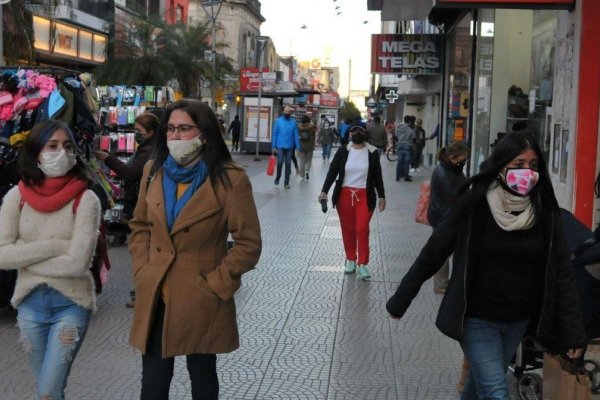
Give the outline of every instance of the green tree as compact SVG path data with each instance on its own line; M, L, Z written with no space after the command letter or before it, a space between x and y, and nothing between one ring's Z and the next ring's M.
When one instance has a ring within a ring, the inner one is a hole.
M162 32L161 39L162 54L172 62L174 78L178 81L181 91L187 95L198 91L199 82L205 78L220 84L224 84L223 75L233 73L233 68L229 60L218 56L215 61L215 68L213 69L212 62L204 58L205 51L212 51L209 39L211 32L210 21L189 25L180 24L171 26ZM228 45L224 43L216 43L216 49L222 49Z
M161 85L173 79L177 81L180 89L186 96L198 92L199 81L214 78L216 82L223 82L221 77L234 71L231 63L225 59L217 59L215 68L212 67L212 63L204 58L205 51L210 50L209 41L211 31L207 22L190 25L178 24L168 24L158 21L136 18L119 30L109 45L113 50L106 63L96 69L98 84L144 84ZM227 45L217 42L216 48L221 49Z
M164 31L170 29L167 25L160 21L142 18L135 18L116 28L116 34L109 40L108 47L111 49L104 64L96 68L95 72L98 83L106 85L119 84L133 85L137 84L146 85L161 85L172 78L172 62L160 53L160 38L165 35Z
M345 100L343 107L340 108L339 113L341 119L344 120L349 119L353 120L356 118L361 116L360 112L352 101L348 100L346 102Z

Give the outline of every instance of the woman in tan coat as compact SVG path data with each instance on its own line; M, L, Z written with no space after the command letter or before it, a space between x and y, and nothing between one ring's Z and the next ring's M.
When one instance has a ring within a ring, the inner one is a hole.
M167 124L157 135L157 160L146 165L134 216L130 223L132 231L129 247L132 257L136 299L130 343L141 351L143 366L141 399L168 399L169 387L173 374L174 356L185 354L191 381L193 399L218 399L218 381L216 369L216 354L230 352L239 346L234 294L241 284L241 275L255 267L261 252L260 228L250 182L243 169L233 162L220 132L219 124L212 110L205 104L196 100L180 100L168 107L165 117ZM228 253L227 240L230 233L235 244Z

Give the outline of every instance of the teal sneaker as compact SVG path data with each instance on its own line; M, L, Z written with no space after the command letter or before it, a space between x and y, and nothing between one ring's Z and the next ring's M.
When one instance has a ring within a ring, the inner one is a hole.
M359 265L357 269L356 268L357 278L365 280L371 278L371 275L367 267L367 265Z
M356 264L355 261L347 260L345 262L344 273L346 274L350 274L354 273L356 268Z

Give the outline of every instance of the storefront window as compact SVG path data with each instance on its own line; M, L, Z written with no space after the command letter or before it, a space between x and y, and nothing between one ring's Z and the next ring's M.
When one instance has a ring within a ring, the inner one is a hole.
M471 71L472 39L470 32L471 15L467 14L460 22L449 36L448 49L448 114L446 119L445 142L448 143L459 140L468 141L468 132L469 94Z
M551 145L551 136L554 69L557 18L558 12L554 10L540 10L533 13L532 47L531 84L529 96L528 128L537 138L547 161L548 162Z
M490 149L490 124L493 62L494 50L494 33L495 29L494 18L494 10L490 9L481 9L478 14L478 20L475 32L477 35L477 60L476 62L478 75L477 82L474 108L475 112L474 119L474 128L473 135L474 139L472 144L473 154L472 158L473 162L472 170L476 173L479 172L479 165L488 157Z

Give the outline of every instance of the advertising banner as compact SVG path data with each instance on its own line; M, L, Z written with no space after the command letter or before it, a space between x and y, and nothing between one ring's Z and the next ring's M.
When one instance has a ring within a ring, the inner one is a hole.
M322 107L334 108L338 108L339 106L339 97L337 93L329 93L325 92L320 94L320 101L319 105Z
M256 142L258 136L259 142L271 143L271 130L273 122L271 118L273 106L273 99L261 99L260 114L258 111L258 98L245 98L244 101L245 113L244 111L245 119L243 123L244 129L244 142ZM260 117L260 128L258 121Z
M259 68L241 68L240 71L240 79L239 77L240 91L243 92L258 92L259 86ZM263 74L269 72L269 68L263 68Z
M441 73L443 54L443 36L430 34L372 34L371 59L371 73L388 74L431 75Z

